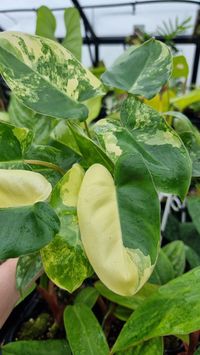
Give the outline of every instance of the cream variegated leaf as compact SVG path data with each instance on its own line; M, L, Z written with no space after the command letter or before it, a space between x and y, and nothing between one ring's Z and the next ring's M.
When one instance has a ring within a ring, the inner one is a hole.
M41 250L42 259L45 271L50 279L58 286L70 292L72 292L81 285L85 278L89 277L93 272L82 246L79 229L76 208L79 191L84 175L84 171L79 164L75 164L64 176L55 187L52 194L51 204L57 213L59 217L61 224L59 232L54 238L51 243Z
M1 72L8 85L20 101L25 105L35 111L45 115L60 118L73 118L83 120L87 118L88 114L88 110L82 102L92 97L100 95L103 93L101 82L90 72L82 66L80 62L65 48L56 42L49 39L18 32L2 32L0 35L0 66Z
M110 289L114 292L125 296L132 295L138 291L148 279L152 272L156 261L159 241L159 207L158 198L149 172L145 165L141 155L136 153L132 155L128 154L119 158L116 164L114 179L106 168L100 164L95 164L90 167L86 173L81 186L78 201L78 216L82 241L87 255L90 262L101 281Z
M35 172L22 170L14 170L0 169L0 208L18 207L32 205L40 201L46 201L50 195L52 188L50 183L40 174Z

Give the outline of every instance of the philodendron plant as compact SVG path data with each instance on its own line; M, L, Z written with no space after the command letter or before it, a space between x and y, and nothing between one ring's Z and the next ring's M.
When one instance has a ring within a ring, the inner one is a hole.
M173 307L187 303L187 311L196 305L197 297L193 299L185 283L198 281L199 268L159 289L146 283L154 270L160 248L160 209L159 192L177 194L183 201L188 191L192 173L192 164L187 150L180 137L166 122L162 115L144 103L144 98L149 99L155 96L169 79L172 69L172 57L168 46L152 38L139 47L131 47L117 59L113 66L104 73L101 82L88 70L65 48L53 40L16 32L2 32L0 36L0 67L2 76L12 91L15 103L21 113L28 111L37 114L37 125L39 119L51 121L51 133L42 145L30 129L0 120L0 259L19 257L17 272L17 288L23 292L42 268L54 284L71 293L80 287L85 279L96 274L100 279L96 287L100 293L105 293L133 311L139 306L148 293L153 296L132 315L112 350L123 355L126 348L138 346L131 354L162 354L162 334L187 334L198 329L200 325L199 315L193 323L187 312L188 322L180 320L185 310L180 310L179 317L173 317ZM73 354L109 354L109 349L101 329L89 307L81 304L66 307L64 319L68 338ZM121 89L126 92L120 113L120 119L103 119L88 127L87 120L92 99L105 94L106 86ZM62 343L53 343L58 354L69 354L70 350ZM141 331L142 321L148 314L149 322ZM178 302L173 306L172 297L175 293ZM158 308L155 316L155 303L160 307L165 303L165 308ZM81 341L75 341L81 328ZM22 343L16 354L24 352ZM134 301L138 291L140 295L138 303ZM192 298L191 305L184 300ZM9 351L9 344L3 352ZM86 344L88 336L91 340Z

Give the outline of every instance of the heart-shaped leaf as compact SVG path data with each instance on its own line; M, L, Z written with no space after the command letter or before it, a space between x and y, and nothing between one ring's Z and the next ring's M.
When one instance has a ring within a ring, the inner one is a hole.
M106 85L124 90L135 95L143 96L149 99L156 95L169 78L172 68L172 57L169 48L163 43L154 39L150 39L140 46L133 46L127 49L102 76L102 80Z

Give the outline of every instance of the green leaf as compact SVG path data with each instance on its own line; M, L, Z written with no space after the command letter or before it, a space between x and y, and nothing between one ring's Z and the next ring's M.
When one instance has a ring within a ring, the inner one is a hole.
M52 12L49 8L45 6L42 6L37 9L36 32L36 35L55 40L56 20L56 19Z
M165 253L171 262L173 266L174 270L174 275L175 277L179 276L184 273L186 260L185 250L185 246L183 242L181 241L174 241L163 247L164 254Z
M84 174L83 169L76 163L64 176L55 187L53 191L50 203L55 210L59 217L61 224L59 232L54 238L51 243L41 250L41 254L44 268L49 278L58 286L70 292L72 292L81 285L85 278L89 277L93 272L82 246L80 235L76 209L77 200L80 187Z
M128 308L118 305L114 308L113 314L115 317L123 321L127 321L131 314L132 314L132 310L131 310Z
M73 306L69 306L65 309L64 316L64 322L67 335L70 346L72 350L73 355L92 355L96 354L101 355L109 355L109 350L104 333L90 308L83 304L77 304Z
M191 269L196 267L199 266L200 266L200 256L190 247L186 245L185 246L186 259L188 263L189 264Z
M31 253L37 251L52 240L53 236L59 231L59 220L53 209L47 204L43 202L39 202L32 206L13 208L0 208L0 223L1 227L0 234L0 259L12 258Z
M187 61L184 55L178 55L173 57L173 63L172 78L182 78L180 77L186 78L188 77L189 69Z
M148 283L144 284L144 285L135 295L131 296L121 296L113 292L106 287L100 280L95 283L95 287L102 296L111 301L115 303L130 309L134 310L140 306L144 301L147 297L151 296L157 289L158 286Z
M195 351L194 355L200 355L200 347L197 347L199 348Z
M84 288L81 290L80 291L75 298L74 303L77 304L81 303L82 305L83 303L85 304L90 308L92 308L95 304L99 296L99 293L97 289L89 286L89 287Z
M150 39L143 44L137 47L133 46L126 50L102 76L102 79L105 85L121 89L133 94L143 96L149 99L156 95L169 78L172 68L172 57L169 48L163 43L154 39Z
M195 89L184 95L173 98L170 101L173 105L181 111L182 111L187 107L196 102L200 101L200 89Z
M23 155L30 145L31 144L32 136L31 132L25 128L20 128L6 122L0 122L0 167L5 169L7 165L8 168L14 167L16 165L21 163L23 166Z
M85 120L88 115L88 109L79 101L84 101L92 97L103 93L101 82L86 69L61 45L55 42L45 38L26 34L18 32L2 32L0 35L0 64L1 72L5 80L18 99L26 106L41 114L58 118L73 118L81 120Z
M77 9L72 7L73 8L69 8L65 9L64 14L64 19L66 30L66 35L63 41L62 40L62 45L67 49L80 61L81 61L82 40L81 28L80 21L80 17L79 13Z
M196 196L191 197L191 196L187 198L187 205L189 213L196 228L199 234L200 232L200 197Z
M111 172L113 172L113 164L112 162L103 150L91 139L82 131L78 125L71 121L67 123L73 135L77 145L86 163L87 167L88 167L93 164L98 163L102 164L103 165Z
M144 342L137 346L126 350L126 355L163 355L164 348L163 345L163 340L161 337L158 337L151 339L148 341ZM125 354L123 350L122 352L117 352L117 355L123 355Z
M92 266L102 282L113 291L124 296L130 296L137 292L147 280L152 272L157 256L160 236L159 219L159 206L158 197L148 170L141 156L138 153L134 155L127 154L119 158L115 166L114 176L114 180L109 172L103 165L97 164L92 165L88 170L85 175L80 189L77 208L81 237L86 254Z
M25 127L33 131L33 140L35 144L48 144L50 141L50 134L53 129L56 125L58 121L57 119L47 116L42 115L32 110L25 106L12 94L9 106L9 110L10 122L15 125L19 127Z
M57 354L62 355L71 355L71 352L69 346L65 340L54 340L36 341L32 341L28 340L30 341L16 341L12 343L5 344L2 348L2 354L5 355L20 355L24 354L31 355L53 355Z
M162 286L137 309L129 319L123 328L113 348L113 352L121 351L137 344L143 341L150 339L154 337L175 334L187 334L197 330L200 328L200 312L199 314L200 300L199 296L200 288L199 280L200 276L200 267L199 267L171 281L167 285Z
M170 259L163 250L164 249L160 249L159 255L153 272L149 280L150 283L161 285L165 284L169 281L173 279L175 276L175 275L172 263L171 263Z
M130 96L123 104L121 111L121 119L124 126L131 131L131 133L136 140L143 148L147 152L153 157L154 161L157 161L157 165L151 163L151 161L147 161L149 169L153 176L154 181L159 191L164 192L178 194L182 199L186 194L190 185L191 173L191 161L187 150L176 132L168 125L160 114L147 105L143 104L138 100Z
M27 290L30 285L31 287L31 284L41 272L43 268L41 258L39 253L34 253L29 255L23 256L20 257L17 264L16 277L16 286L18 290L22 293Z

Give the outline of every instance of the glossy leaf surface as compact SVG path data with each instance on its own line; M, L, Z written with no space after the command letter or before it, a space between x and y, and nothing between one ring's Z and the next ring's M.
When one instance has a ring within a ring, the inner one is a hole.
M25 105L33 110L42 114L60 118L73 118L83 120L87 118L88 110L80 101L84 101L98 94L102 94L101 82L87 70L61 45L48 39L37 36L33 36L18 32L2 32L0 36L0 64L1 72L5 80L18 99Z
M120 351L144 341L154 337L173 334L187 334L199 329L200 325L200 315L199 311L200 303L199 295L200 289L200 285L199 281L200 275L200 267L199 267L171 281L167 285L162 286L135 311L123 328L113 348L114 352Z
M165 44L153 39L151 39L140 46L133 46L127 49L102 76L103 84L125 90L135 95L143 96L149 99L159 92L162 87L167 81L171 73L172 67L172 57L169 49Z
M59 220L53 209L47 204L43 202L39 202L32 206L13 208L0 208L0 223L1 227L0 234L0 259L12 258L37 251L50 242L59 229Z
M3 355L20 355L24 354L31 355L53 355L57 354L62 355L71 355L71 352L69 346L65 340L54 340L36 341L32 341L28 340L30 341L18 341L4 345L2 349Z
M77 304L73 306L69 306L65 309L64 316L64 322L67 335L70 346L72 350L73 355L92 355L96 354L101 355L109 355L109 350L104 333L90 308L83 304Z
M50 279L58 286L70 292L72 292L80 286L84 279L90 276L93 272L82 246L80 235L76 209L77 201L80 187L84 174L83 169L76 163L64 176L55 187L52 194L51 204L57 213L59 217L61 224L59 231L50 244L45 247L41 252L42 259L45 271Z
M115 166L114 180L107 169L103 166L99 164L92 165L87 171L84 177L80 190L78 201L78 216L82 240L86 253L91 264L102 282L113 291L125 296L132 295L142 287L151 274L156 260L160 236L159 227L159 206L158 199L150 174L144 163L142 157L138 154L132 155L128 154L119 158Z

